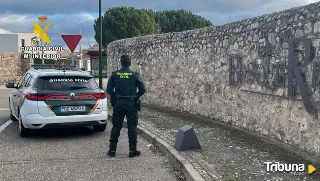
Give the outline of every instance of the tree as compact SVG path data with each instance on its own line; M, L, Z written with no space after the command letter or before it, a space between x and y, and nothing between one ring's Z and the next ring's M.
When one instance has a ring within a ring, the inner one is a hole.
M171 10L169 11L161 11L156 13L156 21L159 25L161 28L161 33L176 32L197 29L206 27L214 25L210 22L210 21L198 15L193 14L191 11L181 10Z
M204 18L198 15L194 14L190 11L182 10L175 10L155 12L150 9L136 9L132 7L119 7L109 8L102 17L102 44L104 48L111 42L116 40L154 34L163 33L173 32L177 32L202 28L212 26L212 23ZM95 36L94 37L99 44L100 40L100 20L101 19L97 18L94 23Z
M148 14L147 10L142 10L136 9L132 7L114 7L107 10L102 18L102 34L103 32L102 40L102 44L105 48L108 43L116 40L121 39L153 34L156 34L160 32L160 26L156 23L154 18L153 18ZM94 23L95 36L94 37L99 44L100 40L100 20L99 18Z

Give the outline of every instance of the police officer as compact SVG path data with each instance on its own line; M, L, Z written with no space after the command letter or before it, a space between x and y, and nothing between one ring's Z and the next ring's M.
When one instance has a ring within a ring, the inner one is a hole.
M126 55L122 55L120 59L122 68L119 70L112 72L107 85L107 93L112 97L113 109L113 118L112 122L113 126L111 131L110 140L109 150L107 154L111 157L115 157L117 147L118 139L120 135L120 131L122 127L125 115L127 119L128 130L129 146L129 156L130 158L138 156L142 153L137 150L137 132L136 128L138 123L138 104L139 99L145 92L145 87L143 82L138 73L133 71L129 68L131 65L131 60L130 56ZM138 87L138 92L136 91Z

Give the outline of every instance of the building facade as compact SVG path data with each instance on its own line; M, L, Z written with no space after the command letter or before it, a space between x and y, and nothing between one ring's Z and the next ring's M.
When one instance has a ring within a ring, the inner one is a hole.
M20 53L22 53L21 50L20 48L22 47L29 46L35 46L33 42L37 35L33 33L14 33L0 28L0 52ZM42 54L42 53L40 50L39 52L35 51L24 51L23 53L34 54ZM47 52L43 52L45 54L57 54L57 51L45 51ZM41 42L40 44L38 40L38 45L41 46Z
M33 33L15 33L2 29L0 29L0 43L1 41L0 48L0 52L7 52L16 53L20 52L21 54L20 47L23 46L32 46L32 39L37 36Z

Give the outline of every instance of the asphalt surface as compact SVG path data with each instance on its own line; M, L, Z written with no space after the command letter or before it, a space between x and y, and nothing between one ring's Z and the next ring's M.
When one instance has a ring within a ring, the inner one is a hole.
M0 181L23 180L29 181L36 180L65 180L80 181L84 180L99 181L115 181L158 180L164 181L177 180L178 176L169 163L167 159L163 156L145 140L138 136L138 146L142 153L141 157L132 158L128 158L128 147L127 130L123 128L120 138L116 158L110 158L106 156L111 125L109 122L107 131L100 133L95 133L89 128L56 129L34 132L31 137L23 138L19 136L18 122L13 122L3 129L3 125L9 120L8 101L8 95L11 90L0 88Z

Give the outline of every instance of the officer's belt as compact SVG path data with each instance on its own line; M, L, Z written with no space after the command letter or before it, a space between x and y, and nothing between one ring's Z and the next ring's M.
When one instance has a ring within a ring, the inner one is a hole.
M116 100L135 100L139 97L137 96L115 96L116 98Z

